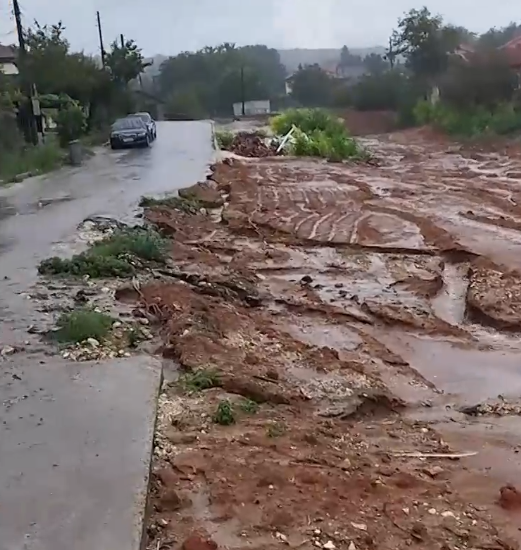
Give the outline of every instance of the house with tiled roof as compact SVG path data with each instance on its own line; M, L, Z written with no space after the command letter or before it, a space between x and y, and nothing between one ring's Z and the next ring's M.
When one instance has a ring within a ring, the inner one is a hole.
M517 70L521 70L521 35L511 40L501 47L500 50L504 52L508 60L511 67Z
M18 74L17 61L17 55L15 47L11 46L5 46L0 44L0 72L9 75L14 75Z

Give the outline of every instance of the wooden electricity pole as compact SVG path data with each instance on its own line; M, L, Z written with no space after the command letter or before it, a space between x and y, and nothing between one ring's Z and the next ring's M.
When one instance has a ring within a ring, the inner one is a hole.
M106 65L106 53L104 47L103 35L102 30L100 13L101 12L97 11L97 22L99 37L101 56L102 64L104 68Z
M20 79L22 87L27 97L27 102L26 107L22 106L22 120L27 129L26 140L36 145L38 144L38 137L36 121L34 116L33 95L33 84L30 79L27 70L27 53L19 3L19 0L13 0L13 8L16 24L19 45L18 60Z

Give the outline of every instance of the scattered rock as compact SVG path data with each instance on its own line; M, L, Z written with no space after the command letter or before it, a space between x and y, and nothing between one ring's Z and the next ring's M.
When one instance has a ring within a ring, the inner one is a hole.
M321 547L325 550L334 550L336 549L336 545L330 540L328 541Z
M353 528L363 531L367 531L367 525L362 523L354 523L352 522L351 524Z
M8 345L4 345L6 346L3 346L0 352L0 355L5 356L11 355L15 353L16 353L17 349L15 347Z
M96 348L99 347L100 343L97 339L93 338L88 338L86 341L87 344L91 346Z
M204 538L197 534L193 534L184 541L181 547L181 550L217 550L218 546L212 539L208 538Z
M308 275L306 275L302 277L300 281L301 284L306 285L310 284L313 282L313 278L310 276Z
M443 468L439 466L433 466L431 467L426 467L421 470L424 473L432 478L435 478L444 472Z

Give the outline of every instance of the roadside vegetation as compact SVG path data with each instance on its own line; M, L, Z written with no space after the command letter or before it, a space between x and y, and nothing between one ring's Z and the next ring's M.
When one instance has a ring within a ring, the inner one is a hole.
M61 165L68 158L64 150L72 140L82 139L86 143L99 141L99 135L107 135L107 129L113 119L138 110L151 110L132 89L132 82L140 76L148 65L134 41L129 40L122 44L115 40L107 50L106 68L101 67L97 59L71 50L64 26L60 22L54 25L41 25L36 22L25 33L27 53L20 75L0 75L0 126L2 130L0 137L0 181L6 183L23 173L45 173ZM46 130L44 145L37 145L36 126L30 122L28 102L22 82L22 78L35 85L43 117L46 122L53 121L56 128Z
M271 119L271 127L276 134L283 136L294 128L293 133L288 143L287 152L292 155L299 156L306 156L326 158L335 161L340 161L345 159L366 160L370 155L355 139L350 136L342 120L323 109L291 109Z
M185 213L194 215L200 212L201 209L205 207L204 203L194 196L183 197L177 196L155 197L151 197L143 196L140 201L139 205L143 208L170 208L181 211Z
M430 13L427 8L411 10L401 18L390 39L390 46L384 56L373 55L362 58L351 54L347 48L342 49L336 75L333 76L318 65L302 65L292 77L292 99L301 106L364 111L390 111L395 113L398 128L428 124L445 133L460 138L515 134L521 132L521 103L518 88L518 68L521 64L521 57L517 48L510 49L502 47L521 33L521 25L513 23L503 28L494 28L480 35L460 26L446 23L441 16ZM302 149L306 150L306 143L302 142Z
M227 150L231 146L234 139L234 133L227 131L216 131L216 139L219 149L223 150Z
M83 342L89 339L94 339L99 342L106 338L110 331L115 320L110 316L92 309L85 308L62 314L58 319L56 325L56 330L50 333L51 338L61 344L74 344Z
M168 241L154 230L137 227L118 230L112 235L93 244L88 250L69 259L64 259L57 257L51 257L41 262L38 270L40 274L45 275L81 277L86 276L93 278L130 277L134 275L144 262L164 262L167 255Z

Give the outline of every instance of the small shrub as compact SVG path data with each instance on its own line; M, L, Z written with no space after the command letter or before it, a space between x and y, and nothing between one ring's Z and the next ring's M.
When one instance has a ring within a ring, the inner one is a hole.
M59 318L56 324L58 330L51 332L51 338L61 343L79 343L91 338L101 341L105 338L110 331L114 320L111 316L89 309L83 309L63 314Z
M70 103L59 111L56 120L57 128L60 144L62 147L66 147L70 141L77 140L85 134L87 129L87 118L83 110L78 104Z
M234 134L229 131L217 131L216 136L217 144L221 150L227 150L231 146L234 139Z
M201 369L192 373L188 373L181 377L180 384L187 392L198 392L220 386L219 373L212 369Z
M234 410L232 403L228 400L223 400L219 402L216 412L213 417L213 421L218 424L223 426L227 426L232 425L236 422Z

